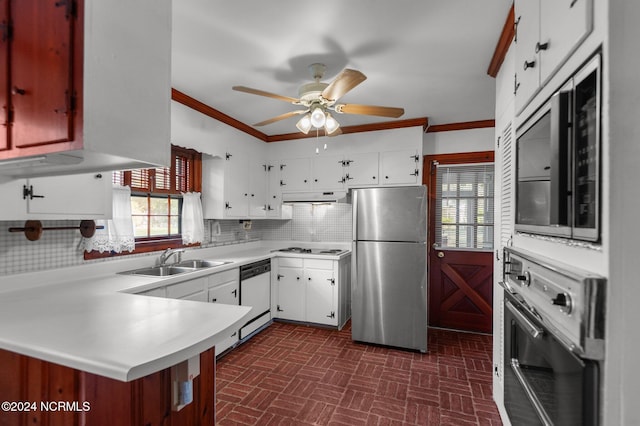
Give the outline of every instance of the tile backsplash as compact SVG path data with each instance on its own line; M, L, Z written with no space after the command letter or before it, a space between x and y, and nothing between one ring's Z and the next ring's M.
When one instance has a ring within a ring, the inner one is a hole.
M351 240L352 217L350 204L305 204L293 204L292 220L269 219L265 220L252 220L250 229L244 229L244 224L238 220L205 220L205 241L202 245L207 247L242 243L259 240L274 240L316 242L347 242ZM0 221L0 275L5 275L73 266L89 262L99 262L108 260L84 261L81 246L82 238L78 230L45 231L38 241L28 241L22 233L8 233L10 227L23 227L24 221ZM44 227L78 226L78 221L43 221ZM140 254L145 257L151 254Z

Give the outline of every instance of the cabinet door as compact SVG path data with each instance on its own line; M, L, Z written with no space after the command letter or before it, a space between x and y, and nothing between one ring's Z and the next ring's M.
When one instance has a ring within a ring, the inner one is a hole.
M211 303L218 303L234 305L238 305L238 281L234 280L219 285L208 290L208 301Z
M349 187L374 186L379 184L379 155L376 151L369 153L361 153L351 154L346 157L345 161L347 165L345 177L347 186Z
M267 175L265 162L259 158L251 157L249 165L250 178L249 187L249 195L248 200L249 206L249 216L253 218L262 218L266 217L266 202L267 180Z
M57 215L64 219L77 218L87 219L96 218L111 218L111 188L110 173L103 174L87 174L28 179L26 183L28 187L32 188L33 198L27 197L27 209L28 217L39 218L53 218Z
M540 79L543 83L564 61L590 32L592 24L592 0L540 0L540 44L548 43L541 52L540 65Z
M312 158L313 178L312 186L314 190L339 190L344 188L343 177L344 169L342 156L317 156Z
M246 154L240 151L226 153L225 172L224 178L225 180L225 217L231 217L244 218L248 217L249 211L248 205L250 173Z
M311 175L310 160L307 158L301 158L297 159L284 160L280 165L281 187L282 192L288 192L305 191L311 189Z
M23 198L23 188L27 181L20 179L4 183L0 183L0 197L2 200L2 207L0 207L0 220L22 220L27 218L26 213L26 202Z
M303 270L298 268L279 267L277 277L277 310L276 314L278 318L300 321L304 321L305 295L305 284L303 278Z
M406 150L404 151L387 151L380 154L381 181L383 185L411 184L415 184L419 182L420 172L421 166L419 157L415 151Z
M540 0L515 0L515 6L516 34L514 39L515 53L515 77L514 88L516 100L516 110L520 111L537 90L539 86L540 74L540 66L536 49L536 45L539 41L540 29Z
M67 142L73 140L73 127L74 113L71 97L75 96L73 84L73 42L75 18L71 14L72 1L57 1L20 0L11 3L13 26L12 54L10 63L12 100L14 115L12 134L13 147L24 148L46 144Z
M267 166L267 182L268 180L267 196L265 201L266 207L266 216L279 218L281 213L282 195L280 185L280 178L279 167L273 163L269 163Z
M314 323L334 325L337 325L337 319L334 300L335 294L335 282L333 274L333 270L309 269L305 269L305 279L307 287L306 292L306 321Z

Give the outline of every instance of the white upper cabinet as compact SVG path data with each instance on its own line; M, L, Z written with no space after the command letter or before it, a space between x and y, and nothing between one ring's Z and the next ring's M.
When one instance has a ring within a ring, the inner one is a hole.
M367 152L365 153L353 153L345 156L344 160L344 176L345 182L348 187L366 187L378 185L380 181L379 176L379 152Z
M388 151L380 153L380 174L382 185L413 185L421 182L421 159L417 152L413 150L403 150L399 151Z
M593 26L593 0L515 0L516 33L514 38L515 52L515 64L514 89L516 100L516 111L520 112L538 91L540 87L548 81L589 34Z
M37 219L44 220L77 219L109 219L112 214L112 192L111 173L93 173L85 174L25 179L18 179L0 185L0 196L3 200L3 206L0 210L0 220L16 220Z
M282 192L299 192L308 191L312 188L311 167L311 162L310 158L297 158L295 159L287 159L282 161L279 166L280 170L280 184Z
M339 190L344 188L344 175L343 156L320 156L312 157L312 188L315 190L322 191Z
M263 218L267 217L268 206L267 199L268 177L267 166L264 159L264 150L255 148L251 150L243 149L238 145L233 147L223 154L225 158L215 157L204 157L202 170L203 176L202 191L203 213L206 219L236 219Z
M548 79L574 50L575 50L591 31L593 19L593 0L540 0L540 45L547 44L546 49L541 51L540 72L541 83Z

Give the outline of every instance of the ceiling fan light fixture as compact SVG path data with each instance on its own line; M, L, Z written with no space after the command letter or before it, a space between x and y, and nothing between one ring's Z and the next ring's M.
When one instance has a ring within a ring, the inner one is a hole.
M326 121L326 116L324 111L322 107L315 107L312 111L310 117L310 121L312 126L316 128L320 128L324 126Z
M310 130L312 125L311 122L311 116L310 114L306 114L296 123L296 127L303 133L307 135Z
M327 113L326 115L325 128L325 133L328 135L334 133L340 126L338 122L330 115L332 114Z

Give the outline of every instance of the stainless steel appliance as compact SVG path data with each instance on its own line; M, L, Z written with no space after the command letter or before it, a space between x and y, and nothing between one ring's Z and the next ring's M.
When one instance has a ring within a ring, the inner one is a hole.
M517 146L516 230L520 231L592 241L598 241L600 237L600 177L601 57L599 52L581 69L538 111L518 129Z
M353 191L352 300L352 340L422 351L426 353L427 347L426 223L427 202L425 186L409 187L379 188L358 189Z
M271 283L270 279L271 263L270 258L246 265L240 267L240 306L252 306L251 318L240 330L240 340L243 340L255 332L261 329L271 321L271 314L270 310L271 300Z
M292 247L288 247L286 248L279 249L275 251L281 252L292 253L306 254L329 255L339 255L346 252L346 249L334 248L314 248Z
M540 256L508 247L505 251L505 267L502 285L505 289L504 308L504 404L512 425L598 425L600 416L600 366L604 359L605 279Z

